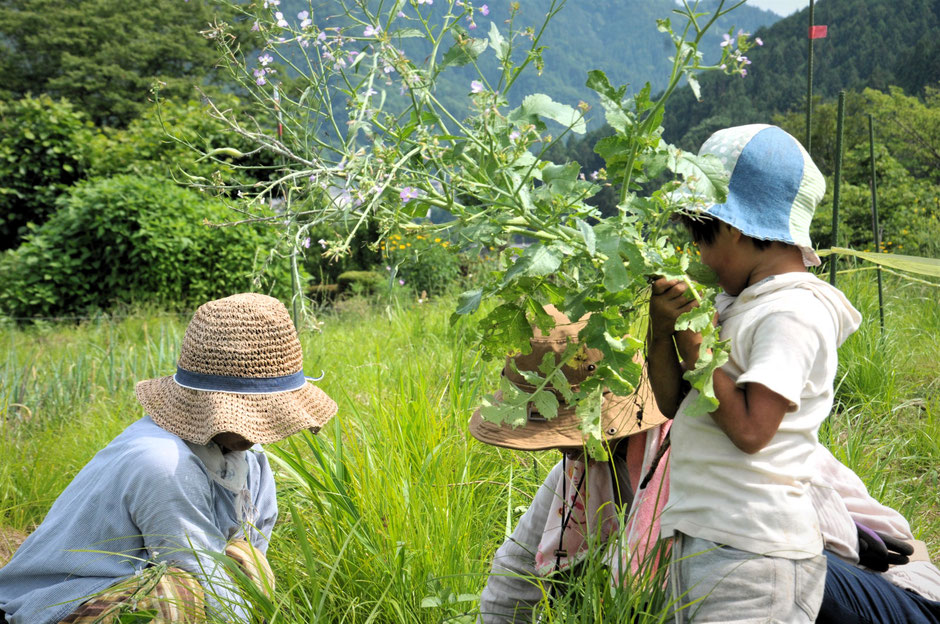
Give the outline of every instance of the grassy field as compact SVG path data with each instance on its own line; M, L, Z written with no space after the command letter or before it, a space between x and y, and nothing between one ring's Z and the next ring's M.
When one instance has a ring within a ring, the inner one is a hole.
M487 447L470 438L465 424L482 394L494 389L499 363L481 363L471 346L472 320L450 325L451 301L386 305L355 300L322 315L323 332L302 334L307 374L327 373L320 384L340 405L339 415L316 437L300 435L268 448L277 467L281 516L269 554L279 583L275 601L258 600L257 613L272 622L430 622L471 620L493 551L516 521L557 456L553 453L523 454ZM187 318L140 313L118 321L90 321L77 326L0 327L0 530L25 532L40 521L56 496L96 451L143 412L132 395L136 380L172 373ZM885 332L880 329L873 273L864 273L839 283L866 318L862 329L841 348L837 408L821 436L837 457L857 472L877 498L903 512L935 558L940 555L940 358L940 312L937 289L896 280L886 281ZM592 622L610 618L638 597L608 596L599 573L581 586L580 609L558 607L542 621ZM646 621L662 621L654 608Z

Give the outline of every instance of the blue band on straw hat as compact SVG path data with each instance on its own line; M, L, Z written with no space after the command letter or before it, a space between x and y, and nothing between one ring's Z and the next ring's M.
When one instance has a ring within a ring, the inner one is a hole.
M177 371L173 379L179 386L193 390L239 394L271 394L299 390L309 381L317 381L323 378L323 374L316 378L305 376L303 370L285 376L265 378L252 378L207 374L190 371L178 366Z

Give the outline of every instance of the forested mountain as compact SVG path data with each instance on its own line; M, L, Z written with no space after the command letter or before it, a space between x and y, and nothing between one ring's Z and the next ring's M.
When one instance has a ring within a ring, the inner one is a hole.
M540 75L532 68L521 76L510 93L510 102L515 105L530 93L544 93L559 101L573 106L582 100L596 104L593 92L585 87L588 70L597 69L604 71L614 85L630 84L629 93L635 92L649 80L654 91L664 88L671 64L668 59L674 52L670 38L657 30L657 19L676 17L672 12L677 6L674 0L569 0L551 21L542 37L544 68ZM774 13L744 5L720 19L710 30L702 46L706 61L719 59L722 34L733 28L751 32L782 19ZM437 96L454 111L466 106L470 81L478 77L474 66L448 68L440 77ZM493 22L506 36L512 0L472 0L475 10L475 28L468 31L472 37L485 38ZM552 4L551 0L523 0L514 21L514 30L532 27L537 32ZM341 25L338 19L328 16L340 14L335 0L323 0L314 4L313 19L319 28ZM423 39L401 39L401 46L409 56L420 62L431 52ZM280 8L287 17L309 8L309 0L282 0ZM424 4L418 8L425 15L439 20L446 12L446 2ZM480 68L489 78L498 76L495 58L491 51L479 59ZM420 24L414 18L415 8L406 4L403 10L404 16L396 21L395 28L408 28ZM602 114L596 106L589 119L589 124L595 128L604 122ZM700 3L701 13L717 5L717 0L707 0ZM445 41L440 50L445 51L453 41ZM485 4L487 15L478 10Z
M884 90L890 85L900 86L909 94L920 94L926 85L937 85L940 75L940 0L818 0L815 5L815 23L828 25L828 38L814 40L814 96L831 97L843 89L858 90L868 87ZM702 102L697 102L688 87L676 93L669 103L665 136L668 141L693 150L712 132L718 128L752 122L769 122L774 114L804 106L806 90L808 8L755 32L766 44L748 53L753 62L745 79L706 75L702 81Z

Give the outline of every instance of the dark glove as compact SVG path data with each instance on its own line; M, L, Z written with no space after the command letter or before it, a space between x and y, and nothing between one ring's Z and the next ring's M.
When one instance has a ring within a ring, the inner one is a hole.
M909 562L909 557L914 551L913 546L904 541L895 539L872 530L856 522L859 542L859 563L867 568L879 572L886 572L890 565L901 565Z

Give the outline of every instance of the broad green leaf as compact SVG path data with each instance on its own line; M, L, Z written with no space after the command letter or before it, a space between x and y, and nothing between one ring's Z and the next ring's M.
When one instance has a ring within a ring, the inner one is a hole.
M686 272L690 279L702 285L714 287L718 285L718 279L717 275L713 270L703 263L698 261L691 261L686 269Z
M444 55L439 67L442 68L449 66L463 66L477 59L487 47L487 41L484 39L479 39L467 37L461 37Z
M725 202L727 198L728 182L728 175L718 157L708 153L699 157L688 152L682 151L672 163L672 169L685 178L685 187L690 194L698 199L713 200L719 203Z
M687 405L685 413L691 417L698 417L703 416L715 410L718 406L718 401L714 394L713 377L715 371L727 362L729 355L726 349L726 344L720 349L713 349L709 352L701 353L694 369L686 372L683 376L699 392L694 400Z
M619 237L612 235L608 235L598 239L598 249L609 258L602 265L602 270L604 275L603 284L606 290L610 292L618 292L628 287L632 280L624 265L619 253L620 241Z
M483 333L482 343L486 355L493 358L503 358L508 352L519 351L526 353L531 352L530 338L533 334L523 308L511 303L507 303L496 307L480 321L480 328Z
M542 179L547 183L559 180L567 180L571 181L576 180L580 171L580 165L576 162L572 162L561 165L557 165L553 163L546 164L542 170Z
M589 255L594 256L596 252L596 236L592 227L584 221L580 219L576 219L576 223L584 241L589 254Z
M489 45L495 52L497 57L500 61L504 61L508 56L510 47L508 42L500 33L495 20L491 22L489 33Z
M404 28L402 29L393 31L390 35L394 37L405 38L411 38L424 37L425 33L419 29L413 28Z
M605 73L600 70L590 70L588 73L588 78L585 85L599 94L616 103L618 103L623 99L627 86L625 85L615 89L610 83Z
M700 102L702 101L701 94L701 88L698 80L695 74L691 72L686 73L686 77L688 84L691 89L696 100Z
M684 313L677 318L676 325L676 331L690 330L694 332L700 332L711 324L713 311L711 311L707 308L703 307L696 307L689 311Z
M554 393L546 390L540 390L532 395L532 401L536 409L542 417L551 420L557 416L559 405L558 400Z
M525 271L526 275L537 276L543 276L552 274L560 267L562 258L560 254L551 247L539 244L540 245L533 245L534 249L533 253L527 257L529 261Z
M600 461L607 461L607 453L603 444L603 436L601 406L601 390L598 386L587 396L582 398L578 403L576 411L580 424L580 429L583 436L583 441L586 451L591 458Z
M456 310L458 314L470 314L476 311L480 304L482 296L482 289L476 289L474 290L466 291L460 294L458 299L457 310Z
M544 94L535 94L524 97L522 108L525 113L547 118L553 120L570 129L577 134L583 134L586 129L586 124L582 114L573 107L553 101L550 97Z

